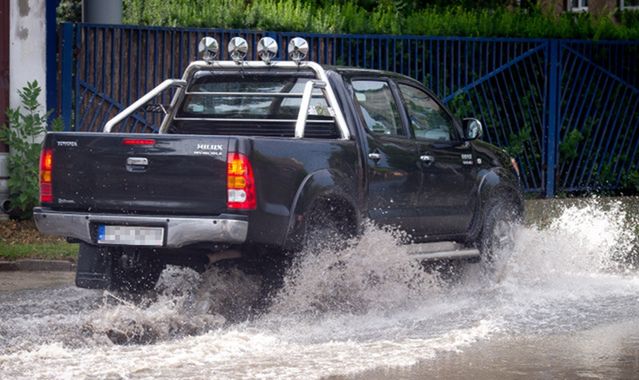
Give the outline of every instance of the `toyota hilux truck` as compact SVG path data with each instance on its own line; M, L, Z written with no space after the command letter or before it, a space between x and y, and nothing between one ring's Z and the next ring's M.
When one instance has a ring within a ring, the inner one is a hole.
M360 234L364 221L405 231L417 259L489 259L492 252L512 238L511 225L524 213L518 166L504 151L480 140L483 125L474 118L459 120L426 87L411 78L389 72L347 67L323 66L304 59L309 45L299 37L291 40L288 47L291 60L275 61L275 42L267 37L258 42L258 60L246 60L246 41L236 37L228 44L229 60L215 60L219 44L209 36L200 43L201 60L191 62L180 79L168 79L106 123L102 132L58 132L46 134L40 161L40 206L34 209L35 222L42 233L61 236L80 244L75 285L87 288L118 289L137 292L153 288L166 264L199 267L226 258L253 260L293 255L312 243L313 232L329 230L344 239ZM145 107L165 112L156 133L128 133L117 130L124 120ZM160 107L150 103L164 91L172 91L171 103Z

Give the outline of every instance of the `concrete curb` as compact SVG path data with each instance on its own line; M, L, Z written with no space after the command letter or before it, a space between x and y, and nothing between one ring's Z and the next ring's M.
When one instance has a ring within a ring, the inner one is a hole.
M7 261L0 261L0 272L5 271L75 271L75 263L69 261L59 260L46 260L24 259L25 260Z

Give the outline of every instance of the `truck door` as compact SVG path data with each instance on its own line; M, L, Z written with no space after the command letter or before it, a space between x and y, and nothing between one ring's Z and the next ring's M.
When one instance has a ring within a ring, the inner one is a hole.
M357 108L366 130L367 149L368 193L368 214L371 219L380 224L398 226L411 234L419 221L416 209L420 191L421 171L417 161L418 153L417 145L411 140L407 131L402 122L398 105L387 81L376 79L355 79L351 82L357 101Z
M423 182L417 208L421 218L419 231L425 235L431 236L459 234L467 232L475 209L476 195L476 175L475 160L471 145L461 140L461 134L452 117L431 95L419 88L408 84L399 83L398 87L404 102L411 129L418 147Z

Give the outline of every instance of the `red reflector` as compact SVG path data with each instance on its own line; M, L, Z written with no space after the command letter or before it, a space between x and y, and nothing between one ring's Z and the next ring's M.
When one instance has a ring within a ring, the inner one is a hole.
M52 187L53 186L49 183L41 183L40 188L40 201L43 203L49 203L53 202Z
M154 145L156 140L152 139L136 139L127 138L123 139L123 145Z
M238 209L251 210L256 208L256 192L254 178L251 164L247 156L239 153L229 153L227 156L227 207L230 209Z
M53 158L53 154L52 149L43 149L41 153L40 160L40 199L41 203L53 203L52 184L52 176Z

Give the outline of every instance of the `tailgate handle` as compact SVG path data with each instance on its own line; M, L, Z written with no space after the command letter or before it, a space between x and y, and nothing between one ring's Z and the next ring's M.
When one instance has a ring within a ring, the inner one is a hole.
M147 166L148 164L148 159L143 157L131 157L127 158L127 165L134 166Z

